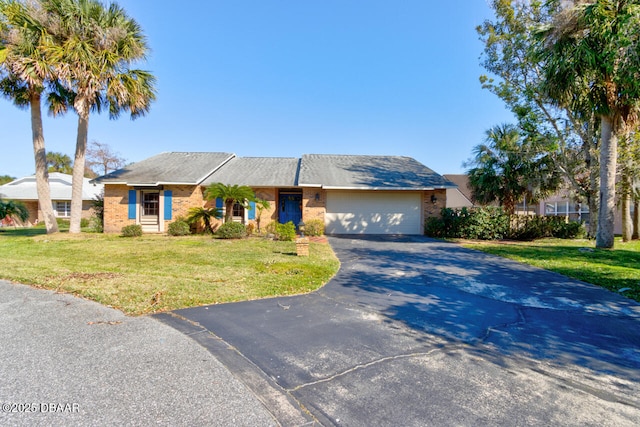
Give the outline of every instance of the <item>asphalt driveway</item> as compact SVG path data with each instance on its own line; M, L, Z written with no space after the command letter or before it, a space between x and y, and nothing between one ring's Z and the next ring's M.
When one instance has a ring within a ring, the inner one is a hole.
M331 237L330 242L342 264L336 277L319 291L307 295L187 309L156 316L203 344L253 390L283 425L311 424L356 426L506 425L640 426L640 305L619 295L556 274L423 237Z

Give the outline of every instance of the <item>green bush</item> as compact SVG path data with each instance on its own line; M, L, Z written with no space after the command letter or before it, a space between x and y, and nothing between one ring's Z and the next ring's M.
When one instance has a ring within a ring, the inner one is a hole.
M305 234L309 236L320 236L324 234L325 229L325 225L323 221L319 219L313 219L308 221L305 225Z
M89 227L90 222L88 218L81 218L80 225L81 228L85 228Z
M121 231L121 236L126 237L139 237L143 235L142 227L141 225L133 224L132 225L128 225L123 227Z
M283 241L291 241L295 240L296 234L296 229L294 223L290 221L284 224L276 224L276 239Z
M237 239L242 238L247 236L247 232L246 228L242 223L234 222L228 222L223 224L217 229L216 234L219 237L223 239Z
M186 221L182 220L177 220L169 224L168 229L168 234L171 236L183 236L191 234L190 225Z
M469 209L465 208L459 209L443 208L440 217L427 218L425 222L425 234L430 237L447 238L483 239L485 240L502 239L508 234L509 228L509 218L501 208L491 207L483 207Z
M555 225L552 232L553 237L564 239L570 239L583 238L586 234L586 230L582 221L578 222L574 221L566 222L562 221L561 223Z
M505 238L508 235L510 226L509 219L509 215L505 213L503 209L498 207L481 207L469 211L468 216L461 216L462 220L461 227L462 238L484 240L496 240Z
M459 238L483 240L493 240L506 238L516 240L532 240L547 237L570 239L584 236L585 230L581 222L566 222L563 217L517 215L509 216L500 208L494 207L468 208L459 209L443 208L440 217L427 218L425 222L425 234L430 237L445 238Z

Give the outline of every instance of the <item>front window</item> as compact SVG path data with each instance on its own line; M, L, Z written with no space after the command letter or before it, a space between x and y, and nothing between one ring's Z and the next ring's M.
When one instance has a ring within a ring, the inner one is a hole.
M159 216L159 193L143 193L142 202L142 216Z
M244 207L240 204L236 202L233 206L232 212L232 216L241 220L244 219Z
M70 217L71 209L71 202L69 201L55 201L53 202L53 206L54 212L56 217L66 217L64 218Z

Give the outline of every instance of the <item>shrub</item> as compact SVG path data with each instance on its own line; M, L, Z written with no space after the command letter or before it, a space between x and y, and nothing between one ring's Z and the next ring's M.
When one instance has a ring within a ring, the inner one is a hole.
M223 224L217 229L216 234L219 237L223 239L237 239L241 238L246 237L247 233L246 227L242 223L234 222L228 222Z
M469 209L465 208L459 209L443 208L439 218L428 218L425 222L425 234L430 237L447 238L483 239L488 240L504 238L508 234L509 228L509 218L501 208L491 207L484 207Z
M186 221L182 220L177 220L169 224L168 229L168 234L172 236L183 236L191 234L190 225Z
M323 221L319 219L313 219L308 221L305 225L305 234L309 236L319 236L323 235L325 230L325 226Z
M571 222L567 223L563 217L530 216L526 215L508 215L500 208L494 207L468 208L457 209L443 208L440 217L427 218L425 222L425 234L430 237L447 238L460 238L486 240L492 240L508 238L515 240L532 240L545 237L574 238L583 236L585 231L581 222Z
M553 229L552 236L558 238L565 239L569 239L582 238L586 235L586 231L583 222L573 222L575 221L565 222L564 221L561 223L556 225Z
M137 224L131 224L133 225L128 225L123 227L121 231L121 235L124 237L138 237L142 236L143 232L142 231L142 226Z
M283 241L293 241L296 236L296 229L294 223L290 221L284 224L276 224L276 239Z

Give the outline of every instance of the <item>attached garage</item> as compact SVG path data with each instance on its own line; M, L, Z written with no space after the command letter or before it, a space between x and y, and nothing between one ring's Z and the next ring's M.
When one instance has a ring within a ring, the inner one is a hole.
M421 212L422 198L422 192L400 191L327 191L326 198L325 230L326 234L405 234L414 235L423 234L422 216Z

